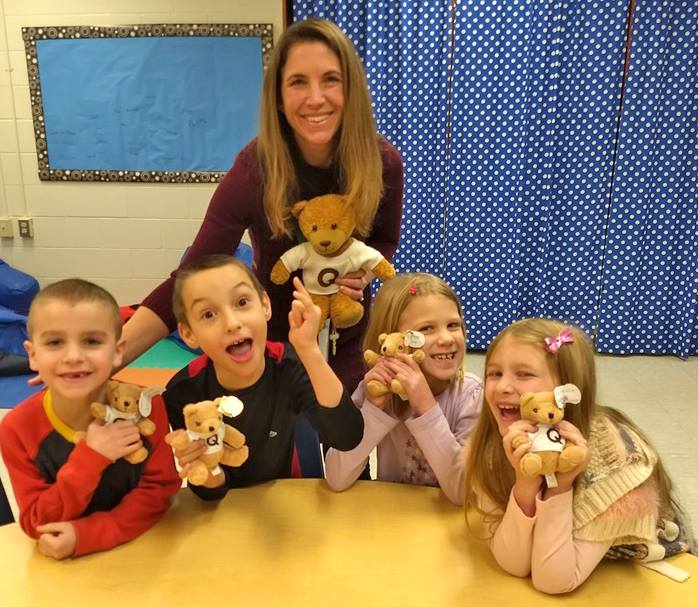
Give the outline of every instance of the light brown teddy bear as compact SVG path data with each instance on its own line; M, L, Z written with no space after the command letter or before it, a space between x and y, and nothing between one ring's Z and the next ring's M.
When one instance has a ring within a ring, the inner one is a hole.
M520 469L523 475L530 477L544 475L549 487L556 487L555 472L567 472L583 462L585 455L583 448L567 443L554 426L564 419L564 408L567 403L579 403L581 399L579 389L573 384L566 384L555 388L554 392L523 393L520 398L520 410L521 418L537 423L537 433L529 433L527 438L519 435L511 442L514 449L527 442L532 442L529 452L520 459Z
M142 387L132 384L110 380L107 384L107 404L97 402L93 402L90 407L92 415L97 419L102 420L106 423L111 423L122 419L134 422L137 426L141 435L150 436L155 432L156 426L149 418L151 410L150 395ZM145 446L141 447L123 458L130 463L137 464L147 459L148 452ZM85 433L81 433L78 438L83 438Z
M364 352L364 359L370 369L380 360L385 357L393 357L399 354L409 354L419 365L425 359L425 353L421 348L425 342L424 335L417 331L407 331L379 335L380 354L369 349ZM365 387L367 393L372 396L378 397L391 392L398 395L403 400L407 400L407 394L399 380L393 379L390 385L376 380L370 380Z
M285 284L289 279L291 273L299 269L303 270L303 282L313 301L321 310L320 328L329 316L335 328L345 328L357 324L365 312L362 304L341 293L335 279L348 273L360 270L370 271L383 281L395 276L394 267L375 249L352 237L355 227L354 207L343 197L334 193L296 203L290 212L297 218L300 229L307 241L292 248L283 254L272 269L270 277L275 284Z
M186 405L183 410L186 429L179 429L167 434L164 440L175 449L184 449L196 440L203 439L208 447L202 456L191 463L187 476L188 483L199 486L207 481L210 472L213 476L223 473L218 464L237 467L242 465L248 459L249 451L245 443L245 436L235 428L223 422L223 411L232 416L238 414L242 409L242 403L234 397L221 397L212 401L208 400ZM236 413L229 412L226 408L232 399L237 400Z

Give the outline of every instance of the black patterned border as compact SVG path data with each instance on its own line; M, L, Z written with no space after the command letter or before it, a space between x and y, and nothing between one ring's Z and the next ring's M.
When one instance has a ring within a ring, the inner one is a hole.
M97 26L45 26L21 27L25 47L31 104L37 154L39 179L43 181L133 182L164 183L208 183L221 181L225 172L96 170L82 169L52 169L49 162L44 122L42 97L36 48L36 40L61 39L159 37L175 37L210 36L257 37L261 38L264 70L268 64L273 46L273 24L136 24L109 27Z

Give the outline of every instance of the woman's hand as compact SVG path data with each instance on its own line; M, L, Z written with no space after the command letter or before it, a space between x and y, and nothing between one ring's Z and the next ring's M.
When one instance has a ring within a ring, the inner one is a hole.
M436 405L436 400L420 367L411 356L404 354L399 354L396 356L384 359L385 365L388 369L400 383L407 394L410 406L416 416L422 415Z
M363 301L364 295L364 291L374 277L373 273L362 270L358 270L344 275L335 279L335 284L339 285L342 293L357 301Z

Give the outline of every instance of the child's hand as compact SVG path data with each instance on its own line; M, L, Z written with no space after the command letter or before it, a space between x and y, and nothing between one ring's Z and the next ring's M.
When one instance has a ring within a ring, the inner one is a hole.
M317 347L317 336L319 329L319 324L321 315L320 308L314 304L311 297L298 277L294 277L293 284L295 289L293 293L294 299L288 316L289 322L289 341L297 352L313 347Z
M566 442L566 446L571 444L579 448L583 451L584 457L583 461L578 465L566 472L557 472L556 476L558 487L546 489L545 498L565 492L571 488L577 476L586 470L589 462L589 453L586 440L579 430L571 423L566 420L562 420L556 427L562 437Z
M38 541L38 547L40 552L45 555L59 560L71 556L75 550L77 538L75 529L73 524L69 522L55 522L37 526L36 529L40 534Z
M401 384L407 394L410 406L414 412L416 416L422 415L436 405L436 400L420 367L413 358L405 354L398 354L397 356L384 359L385 364L387 368Z
M394 373L387 369L384 362L384 359L380 359L364 376L364 387L371 381L375 380L388 386L394 378ZM378 396L371 395L365 391L365 397L371 404L380 409L384 409L392 400L393 394L388 390L385 394Z
M174 454L179 472L179 478L186 479L189 473L192 463L204 455L206 448L205 440L200 439L192 442L187 447L180 449L174 449ZM215 488L221 486L225 481L225 474L222 473L215 476L209 474L208 479L201 486L209 488Z
M509 425L502 439L503 448L506 456L515 471L515 483L512 489L516 501L524 514L529 517L535 514L535 501L543 483L544 476L527 477L520 472L520 460L527 453L531 443L527 434L536 432L536 425L529 421L523 420L518 420ZM519 446L514 447L513 443Z
M143 445L138 427L132 421L118 420L109 424L105 424L95 419L88 427L85 438L87 445L110 460L115 461L134 452Z

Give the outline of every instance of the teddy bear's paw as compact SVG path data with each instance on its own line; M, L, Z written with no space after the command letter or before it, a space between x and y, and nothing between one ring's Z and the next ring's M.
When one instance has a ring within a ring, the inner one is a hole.
M226 449L225 453L221 461L223 464L234 467L239 467L248 459L249 451L247 444L237 449Z
M132 464L138 464L146 460L149 453L145 447L141 447L134 452L124 457L126 461Z
M204 484L207 480L209 475L209 469L200 461L196 461L191 464L190 470L187 476L188 482L194 485L200 485Z
M343 294L339 293L333 299L331 303L330 317L335 327L339 329L346 328L356 325L361 319L364 313L364 309L362 304L354 300Z
M407 393L402 385L399 380L393 379L390 386L390 391L395 394L401 397L402 400L407 400Z
M155 432L156 428L155 424L150 419L144 418L138 424L139 432L144 436L151 436Z
M390 392L390 388L385 384L382 383L377 380L371 380L365 384L366 393L374 397L379 397L384 395Z
M586 456L585 450L575 445L571 445L561 452L558 460L557 471L562 472L568 472L583 462Z
M520 461L520 470L525 476L534 477L542 473L542 459L536 454L530 453L523 456Z

